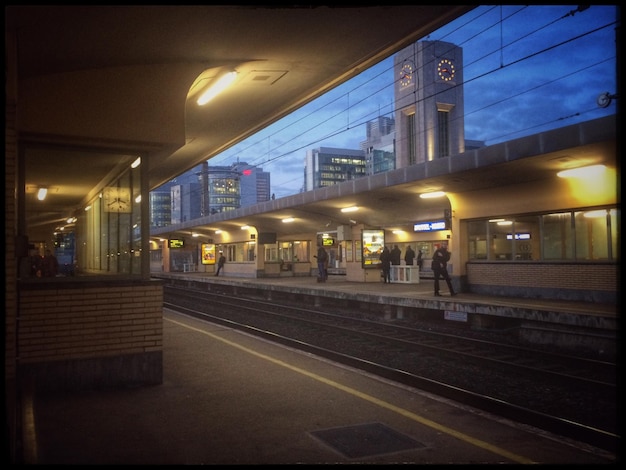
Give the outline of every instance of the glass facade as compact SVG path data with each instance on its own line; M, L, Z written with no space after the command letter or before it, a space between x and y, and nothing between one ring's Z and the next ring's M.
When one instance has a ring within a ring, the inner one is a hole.
M620 216L620 209L613 207L607 207L584 210L575 210L544 214L512 216L471 221L467 222L468 244L468 260L512 261L616 261L620 259L618 247Z

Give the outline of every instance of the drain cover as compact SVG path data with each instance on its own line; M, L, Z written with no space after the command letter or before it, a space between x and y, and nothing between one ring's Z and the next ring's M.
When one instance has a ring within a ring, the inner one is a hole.
M413 449L418 449L426 446L403 434L399 433L388 427L380 423L373 423L311 432L311 434L336 450L343 455L349 458L360 458L383 454L391 453Z

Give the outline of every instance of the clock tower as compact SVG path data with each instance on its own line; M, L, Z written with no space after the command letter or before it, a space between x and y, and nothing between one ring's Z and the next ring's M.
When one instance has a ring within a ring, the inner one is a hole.
M463 62L462 49L451 43L440 41L420 41L402 50L395 55L394 67L396 79L394 83L396 117L396 169L464 152Z

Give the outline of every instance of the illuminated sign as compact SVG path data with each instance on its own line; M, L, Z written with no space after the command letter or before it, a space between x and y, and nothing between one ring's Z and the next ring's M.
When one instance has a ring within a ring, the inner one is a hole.
M531 234L529 233L515 233L515 239L518 240L527 240L531 239ZM506 238L508 239L506 240L510 240L513 238L512 234L507 234Z
M384 230L378 229L364 229L361 236L362 240L362 268L373 268L381 266L380 254L382 253L385 243L385 234Z
M445 218L441 220L433 221L421 222L414 224L414 232L430 232L434 231L447 230L448 228Z
M335 242L336 241L332 238L323 238L322 241L323 246L334 246Z
M216 260L216 248L215 244L209 243L205 244L201 244L201 250L202 256L201 261L203 265L214 265Z
M182 239L169 239L168 242L168 247L171 248L182 248L184 245L184 240Z

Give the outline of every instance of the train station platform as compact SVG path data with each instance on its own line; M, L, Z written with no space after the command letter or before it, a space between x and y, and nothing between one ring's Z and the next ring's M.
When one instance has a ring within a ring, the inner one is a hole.
M461 292L451 298L444 281L441 287L442 297L434 297L434 279L421 279L417 284L347 281L343 275L330 275L326 283L317 283L315 277L239 278L226 275L217 277L210 273L159 273L152 276L179 286L192 286L207 283L214 289L229 290L236 293L238 289L260 289L268 299L279 299L283 295L297 295L311 298L312 304L350 303L358 305L379 305L381 314L388 318L401 319L412 311L439 311L441 316L454 322L464 322L476 328L519 328L521 335L534 342L554 342L566 347L584 347L613 356L616 352L619 327L617 304L525 298L501 297Z
M164 380L162 385L129 389L47 393L26 402L24 464L105 465L169 465L337 464L613 464L619 459L613 454L500 418L348 367L222 326L204 322L164 309L163 340ZM342 289L348 286L332 280L325 285L327 289ZM371 286L377 291L387 287L400 290L402 286ZM306 282L294 279L285 282L292 285ZM221 277L218 282L236 282Z

